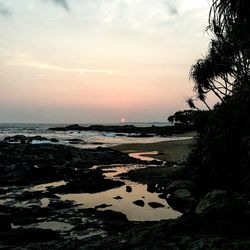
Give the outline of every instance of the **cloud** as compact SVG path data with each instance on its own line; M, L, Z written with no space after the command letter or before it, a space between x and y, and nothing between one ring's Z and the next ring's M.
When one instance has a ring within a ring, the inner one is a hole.
M53 2L54 2L65 9L67 11L71 10L70 9L69 5L67 0L53 0Z
M11 66L15 66L33 68L43 70L47 70L63 72L75 73L86 74L99 74L112 75L117 73L117 71L112 69L104 69L96 68L98 69L80 68L69 68L51 64L41 62L33 60L28 60L20 58L15 58L17 59L11 60L4 65Z
M176 5L176 0L165 0L164 2L168 9L171 15L175 15L178 14L177 3Z
M52 2L61 7L66 11L70 11L70 7L68 1L69 0L45 0L43 1L48 1Z
M96 20L100 21L109 27L114 27L123 28L126 30L142 30L140 31L151 33L156 31L159 25L167 20L174 18L178 13L176 0L159 0L155 1L151 0L101 0L97 1L96 7L97 11L92 15L96 15ZM87 15L84 15L88 17L88 11L86 11Z
M11 15L11 13L10 9L6 6L4 4L0 3L0 15L7 17Z

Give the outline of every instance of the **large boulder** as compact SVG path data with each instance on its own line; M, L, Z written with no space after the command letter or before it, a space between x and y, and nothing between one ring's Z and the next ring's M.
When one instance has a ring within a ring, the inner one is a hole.
M199 215L210 216L216 217L217 216L221 217L230 216L235 216L235 214L239 215L243 213L247 209L248 203L246 199L234 193L231 193L224 190L213 190L213 191L206 194L201 200L196 207L195 212L195 213Z
M178 189L168 196L167 200L169 204L172 208L184 213L186 213L191 211L194 209L197 202L192 193L187 189Z
M185 189L192 190L194 185L193 182L185 180L178 180L174 181L169 185L165 188L164 192L167 193L171 193L177 190L181 189Z

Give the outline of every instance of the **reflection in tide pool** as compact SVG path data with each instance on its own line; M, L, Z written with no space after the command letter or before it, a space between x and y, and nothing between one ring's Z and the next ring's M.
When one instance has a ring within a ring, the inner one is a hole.
M145 161L162 161L155 158L149 157L155 155L156 155L160 152L156 151L151 151L149 152L138 152L130 153L129 156L131 157Z
M65 185L67 183L64 181L56 181L58 182L53 182L49 183L41 184L33 186L27 189L29 191L43 191L47 189L48 188L53 187L57 187Z
M170 207L165 199L159 198L157 193L152 193L147 190L147 185L145 185L130 181L126 180L122 180L126 182L124 186L106 191L93 194L86 193L78 194L72 194L60 195L61 199L66 200L72 200L79 204L84 204L79 207L86 208L91 208L105 204L109 206L105 208L101 208L98 210L111 210L124 213L130 221L157 221L165 219L173 219L181 216L181 213L174 210ZM108 168L107 166L102 166L105 170L105 174L106 178L117 180L121 180L119 176L116 175L130 171L128 170L144 167L147 165L119 165L115 166L113 165ZM165 207L153 208L148 205L149 202L156 202L161 204ZM143 207L137 206L133 202L137 200L141 200L145 203ZM126 191L126 185L129 185L132 189L131 193ZM115 197L120 197L116 200Z

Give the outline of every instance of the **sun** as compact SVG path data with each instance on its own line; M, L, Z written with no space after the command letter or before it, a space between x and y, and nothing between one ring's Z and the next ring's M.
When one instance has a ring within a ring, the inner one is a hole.
M121 118L120 122L122 123L126 123L126 119L125 118Z

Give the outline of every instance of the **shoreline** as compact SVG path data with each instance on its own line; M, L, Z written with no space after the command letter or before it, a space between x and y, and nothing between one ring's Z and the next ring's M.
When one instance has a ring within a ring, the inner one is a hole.
M155 151L159 152L158 153L158 154L149 155L149 154L146 155L157 159L160 160L168 162L181 163L186 160L187 156L190 151L190 147L193 143L194 142L194 138L186 138L188 139L183 139L170 141L166 141L151 143L137 143L123 144L111 147L113 149L127 154L136 153L144 153ZM178 137L193 137L197 134L194 132L186 133L178 135Z

